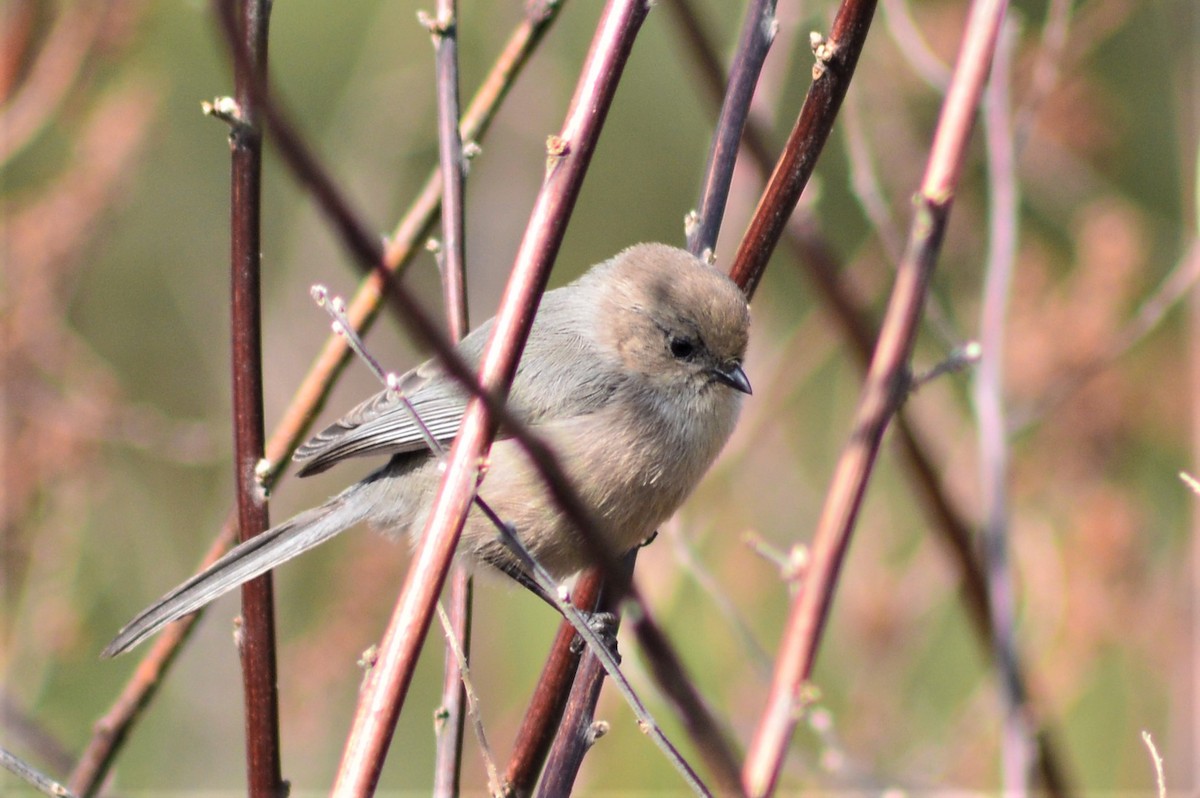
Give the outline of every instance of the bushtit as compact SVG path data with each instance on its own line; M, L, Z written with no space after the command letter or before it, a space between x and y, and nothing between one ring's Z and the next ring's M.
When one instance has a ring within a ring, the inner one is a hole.
M658 243L633 246L542 298L508 398L508 408L550 443L613 553L625 552L645 539L676 510L709 467L733 430L742 394L752 390L741 365L747 343L749 319L746 297L729 278L682 250ZM134 618L102 653L110 657L131 648L169 622L194 611L237 586L362 521L388 533L420 535L440 478L440 469L409 411L387 390L366 401L302 446L295 454L302 476L318 473L349 457L389 454L388 463L326 502L241 544ZM586 544L555 504L537 471L517 442L505 439L503 428L494 445L479 493L554 578L563 578L589 565ZM436 440L450 442L457 431L468 397L433 359L402 376L398 384ZM465 561L492 565L528 584L519 563L478 508L471 508L457 552ZM493 324L489 319L464 339L457 349L467 363L477 367Z

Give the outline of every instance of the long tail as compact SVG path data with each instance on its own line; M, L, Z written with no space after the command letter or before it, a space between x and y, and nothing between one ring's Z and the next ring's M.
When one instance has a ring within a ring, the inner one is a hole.
M334 536L366 518L373 504L361 494L371 486L369 479L352 486L320 506L301 513L287 521L235 547L205 570L173 589L130 621L101 653L102 658L109 658L129 650L170 622L196 611L231 590Z

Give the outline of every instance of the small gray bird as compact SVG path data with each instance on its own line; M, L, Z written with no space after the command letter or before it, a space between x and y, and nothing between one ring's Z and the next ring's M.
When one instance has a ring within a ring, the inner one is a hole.
M752 391L741 365L748 339L749 313L745 296L730 279L683 250L662 244L640 244L625 250L568 285L543 295L508 400L509 409L551 444L613 553L625 552L645 539L678 508L714 460L733 430L742 395ZM384 532L417 536L423 529L441 474L420 430L395 394L385 391L371 398L303 445L295 454L302 476L318 473L347 458L390 454L387 464L327 501L237 546L210 567L172 590L126 625L101 655L110 657L130 649L164 625L198 609L232 589L362 521ZM554 578L564 578L590 564L581 534L559 511L526 453L501 430L479 493ZM403 375L398 384L436 440L449 443L457 432L468 396L434 359ZM459 545L459 558L496 567L528 586L530 581L479 508L471 508ZM462 340L457 350L469 365L477 367L493 324L490 319Z

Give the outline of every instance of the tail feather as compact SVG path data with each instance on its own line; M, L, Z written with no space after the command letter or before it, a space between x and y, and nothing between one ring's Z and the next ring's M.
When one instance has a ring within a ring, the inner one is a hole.
M130 621L101 653L101 657L109 658L129 650L167 624L196 611L233 589L334 536L367 517L371 504L352 495L365 488L365 483L358 483L319 507L303 512L287 521L236 546L209 567L169 592Z

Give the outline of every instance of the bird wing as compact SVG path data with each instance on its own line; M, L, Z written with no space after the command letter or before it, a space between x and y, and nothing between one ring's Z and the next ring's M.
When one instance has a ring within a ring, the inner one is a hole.
M580 324L590 324L593 308L582 304L570 287L551 291L544 296L508 399L509 410L534 426L547 418L562 418L588 413L603 404L615 389L615 371L600 367L594 344L578 332ZM348 458L382 454L401 454L429 449L424 433L397 394L386 390L366 400L297 449L293 459L301 464L300 477L319 473ZM429 360L399 378L398 391L407 398L434 439L447 445L457 433L469 396L445 371L438 360ZM472 331L459 345L457 350L472 370L476 370L492 326L491 319Z

